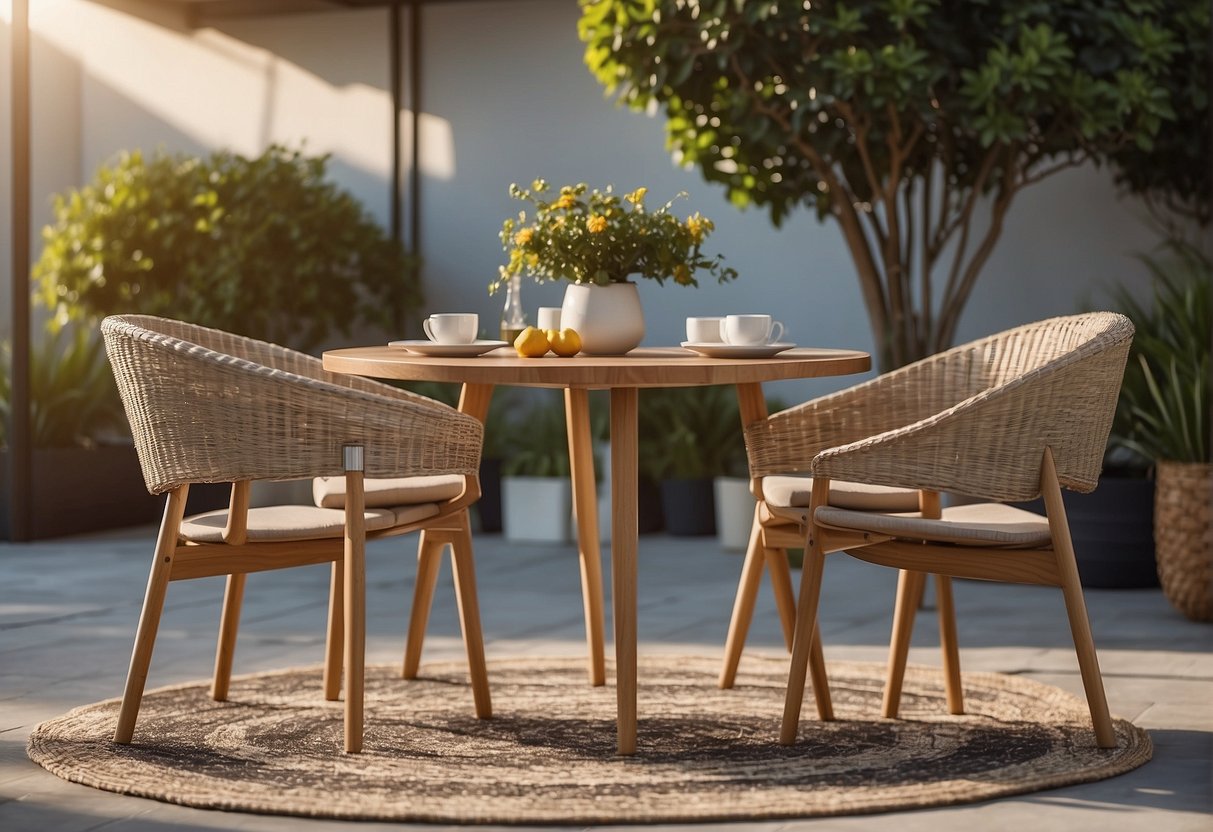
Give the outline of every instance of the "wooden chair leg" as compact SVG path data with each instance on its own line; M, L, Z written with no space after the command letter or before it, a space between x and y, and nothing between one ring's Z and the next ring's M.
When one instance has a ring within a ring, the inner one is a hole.
M816 619L825 555L820 530L811 525L805 545L800 595L796 608L796 623L785 703L779 741L784 745L792 745L796 739L813 639L816 629ZM813 517L816 507L828 503L829 479L817 476L813 481L809 518ZM828 686L824 684L814 692L820 698Z
M342 674L344 635L344 562L336 559L331 566L330 593L325 652L323 683L325 700L330 701L337 701L340 697Z
M492 711L475 579L471 531L467 511L462 511L460 517L460 528L452 542L452 562L457 601L462 632L469 663L469 672L477 719L487 719L492 716Z
M1113 748L1117 746L1116 736L1109 710L1078 572L1073 546L1051 449L1046 447L1042 466L1041 487L1061 581L1061 585L1097 744L1102 748Z
M565 388L566 419L573 498L581 570L588 659L587 670L591 686L605 685L605 662L604 641L605 619L596 490L589 408L588 391L584 389Z
M834 714L832 708L832 702L822 644L819 622L814 619L812 640L810 645L809 672L811 678L818 715L821 721L830 721L834 719Z
M759 521L759 509L756 505L753 523L726 639L724 660L718 681L719 688L728 689L733 688L737 670L751 621L762 575L764 556L761 525Z
M961 679L958 639L951 577L943 575L936 575L936 600L938 611L943 668L945 677L945 688L949 714L958 715L964 714L963 691Z
M115 743L127 744L131 742L140 707L171 570L189 485L182 485L168 493L136 635L114 738Z
M795 626L795 599L792 587L791 572L786 550L781 548L764 548L765 559L771 579L774 596L787 649L791 652Z
M898 714L905 668L913 629L915 614L925 586L925 573L907 570L900 570L889 653L886 684L881 714L886 718L895 718Z
M418 566L402 667L402 679L413 679L417 677L427 625L441 562L442 551L448 540L441 532L425 530L421 534L418 550Z
M227 701L246 578L245 573L227 575L223 607L221 617L211 693L213 701Z
M346 447L346 497L344 551L344 655L345 695L344 750L348 753L360 753L363 743L365 660L365 500L362 466L362 448Z

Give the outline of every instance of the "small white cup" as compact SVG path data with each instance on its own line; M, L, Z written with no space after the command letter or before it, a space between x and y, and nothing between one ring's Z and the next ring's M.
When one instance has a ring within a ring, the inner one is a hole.
M771 315L759 314L727 315L720 325L720 337L726 344L742 346L756 346L778 342L784 331L782 322L772 320Z
M476 340L478 329L478 315L474 313L442 313L431 315L423 321L423 329L430 340L440 344L470 344Z
M722 338L722 326L724 319L720 317L687 317L686 322L686 335L689 343L719 343Z
M537 317L537 328L544 330L559 330L561 327L561 307L539 307Z

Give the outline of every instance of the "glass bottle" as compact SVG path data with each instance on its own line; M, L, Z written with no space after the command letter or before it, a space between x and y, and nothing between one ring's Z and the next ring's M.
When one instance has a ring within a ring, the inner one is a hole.
M501 318L500 329L500 338L511 345L517 337L527 326L526 318L521 301L521 274L515 274L510 277L508 282L505 302Z

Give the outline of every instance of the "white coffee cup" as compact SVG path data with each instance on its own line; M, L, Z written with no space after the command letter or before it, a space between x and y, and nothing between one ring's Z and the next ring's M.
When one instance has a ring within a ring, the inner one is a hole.
M442 313L431 315L423 321L423 329L430 340L440 344L470 344L476 340L478 329L478 315L474 313Z
M539 307L537 317L537 328L545 330L559 330L561 327L561 307Z
M722 336L722 324L724 319L720 317L687 317L686 322L686 335L689 343L720 343Z
M785 330L781 322L772 320L771 315L759 314L727 315L720 325L721 340L730 345L747 346L763 345L777 342Z

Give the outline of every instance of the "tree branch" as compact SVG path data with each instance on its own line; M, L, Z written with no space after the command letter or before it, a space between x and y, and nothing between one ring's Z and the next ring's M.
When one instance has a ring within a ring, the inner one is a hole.
M851 190L817 149L792 128L790 115L764 101L756 103L757 111L773 119L810 163L818 177L829 188L832 212L839 222L856 268L871 330L878 340L888 331L888 304L879 269L854 206L855 198ZM739 66L734 67L743 83L747 80Z
M1014 146L993 145L987 152L977 177L970 187L969 195L957 218L961 228L961 236L954 254L951 268L943 294L943 301L946 306L957 289L961 278L961 272L966 254L973 216L977 202L993 169L1000 151L1007 147L1009 159L1014 156L1010 151ZM941 245L946 242L947 236L940 240ZM955 226L955 220L951 225Z

